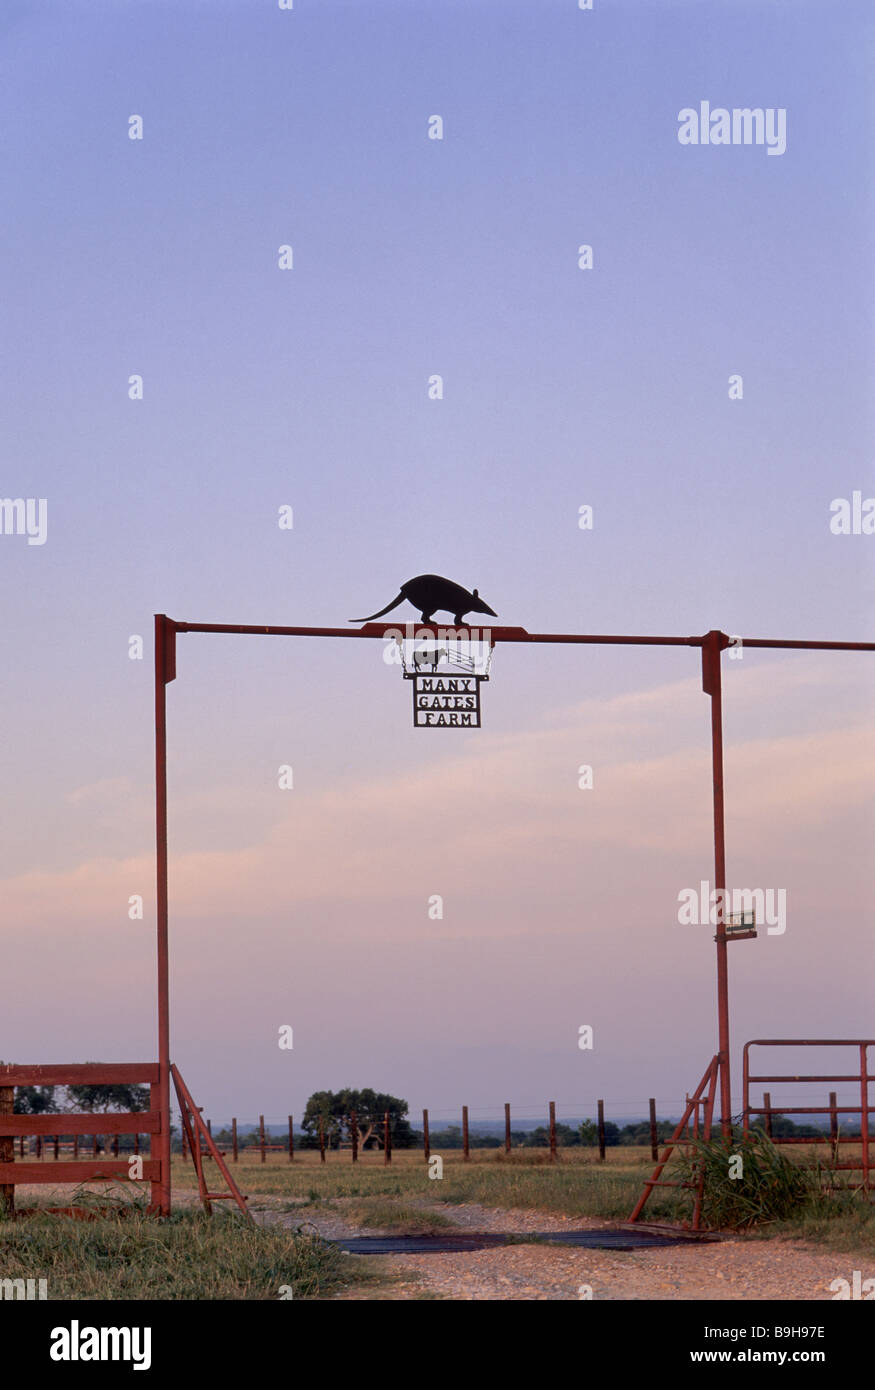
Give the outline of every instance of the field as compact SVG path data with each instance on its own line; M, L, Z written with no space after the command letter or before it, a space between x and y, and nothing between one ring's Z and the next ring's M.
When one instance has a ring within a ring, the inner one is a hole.
M545 1150L473 1150L467 1163L458 1150L442 1152L443 1177L431 1180L421 1151L396 1151L389 1166L379 1153L364 1153L353 1166L349 1153L330 1153L324 1166L315 1152L297 1151L293 1165L284 1153L269 1153L263 1165L257 1151L243 1151L232 1170L259 1224L246 1223L229 1202L218 1204L213 1219L201 1215L193 1166L176 1157L173 1166L175 1216L167 1223L145 1217L143 1196L131 1201L131 1189L108 1185L102 1196L96 1187L77 1200L125 1205L125 1213L82 1223L49 1216L0 1225L0 1256L4 1278L49 1278L52 1297L95 1299L221 1299L441 1297L455 1294L393 1291L399 1277L426 1280L442 1259L481 1270L488 1262L512 1269L514 1260L571 1261L571 1252L532 1244L474 1255L420 1256L428 1271L412 1257L350 1258L322 1237L336 1229L405 1234L480 1227L488 1215L496 1228L525 1233L565 1218L583 1225L625 1221L653 1167L648 1148L610 1148L603 1164L591 1150L564 1150L552 1165ZM733 1251L768 1252L768 1239L800 1242L814 1252L851 1252L857 1260L875 1255L875 1205L843 1195L802 1209L793 1220L767 1224L732 1242ZM653 1198L644 1215L650 1221L677 1221L689 1212L689 1200L665 1189ZM18 1204L48 1205L72 1200L70 1187L31 1189L19 1188ZM723 1246L682 1253L705 1264ZM208 1162L211 1189L223 1188L213 1164Z
M328 1154L324 1165L315 1151L296 1151L294 1164L283 1153L268 1153L263 1165L257 1152L241 1150L239 1162L228 1166L244 1193L294 1201L302 1212L342 1203L344 1210L379 1208L380 1220L360 1219L359 1224L397 1230L424 1230L422 1213L408 1214L412 1203L457 1205L474 1202L492 1208L534 1210L575 1218L592 1218L609 1222L626 1221L654 1167L648 1147L619 1146L608 1149L603 1164L592 1149L561 1150L557 1163L550 1163L547 1150L473 1150L467 1162L458 1150L438 1151L443 1163L443 1178L431 1180L421 1151L396 1149L388 1166L380 1153L364 1153L354 1165L348 1152ZM758 1234L789 1234L827 1241L837 1249L869 1242L875 1251L875 1205L856 1198L837 1197L812 1210L805 1210L793 1221L766 1226ZM689 1218L690 1196L664 1189L651 1196L642 1220L675 1223ZM173 1163L173 1183L178 1190L197 1190L192 1164ZM792 1157L798 1162L818 1156L815 1147L797 1146Z

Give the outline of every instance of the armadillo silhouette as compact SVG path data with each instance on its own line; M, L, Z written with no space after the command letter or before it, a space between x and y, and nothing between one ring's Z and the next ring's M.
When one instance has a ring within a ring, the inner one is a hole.
M413 578L402 585L398 596L383 609L369 617L348 620L357 623L370 622L385 615L401 604L406 599L421 611L421 622L429 623L435 610L453 613L453 620L456 625L464 625L465 614L470 612L498 617L493 609L483 602L476 589L469 591L452 581L438 575L424 574Z

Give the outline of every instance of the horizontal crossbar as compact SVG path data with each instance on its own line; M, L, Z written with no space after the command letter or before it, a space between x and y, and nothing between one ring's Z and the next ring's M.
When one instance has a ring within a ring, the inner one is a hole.
M83 1064L62 1064L0 1065L0 1086L98 1084L159 1084L159 1067L157 1063L87 1063Z
M160 1132L160 1113L147 1111L130 1113L70 1114L65 1113L36 1115L18 1114L0 1116L0 1136L8 1136L120 1134L156 1134Z
M845 1144L860 1145L864 1142L860 1136L852 1136L838 1135L834 1138L828 1134L821 1136L772 1136L772 1142L779 1145L792 1144L800 1145L817 1144Z
M435 620L427 625L418 620L406 622L370 622L360 627L336 628L330 627L239 625L181 622L162 615L176 633L193 632L247 635L308 636L355 638L384 638L387 632L394 634L403 629L405 638L417 640L434 635L436 629L451 636L454 640L486 640L481 635L471 639L471 632L479 634L488 633L488 640L493 643L506 642L570 644L680 646L703 647L707 636L644 636L634 635L531 633L520 627L497 626L488 628L481 624L457 626ZM875 650L875 643L742 638L743 645L754 647L838 650Z
M811 1039L807 1040L795 1039L757 1039L748 1041L745 1045L745 1051L752 1046L851 1046L875 1046L875 1040L869 1039Z
M833 1107L828 1105L800 1107L789 1105L782 1108L772 1107L748 1107L747 1114L776 1115L817 1114L860 1114L862 1108L859 1104ZM875 1105L866 1107L868 1113L875 1114Z
M0 1162L0 1184L42 1184L79 1183L111 1178L128 1178L130 1173L129 1161L120 1159L100 1159L87 1161L19 1162ZM161 1163L156 1159L142 1159L142 1181L159 1181Z
M826 1082L861 1082L861 1076L859 1072L855 1074L839 1075L788 1075L766 1076L748 1076L749 1084L765 1082L807 1083Z

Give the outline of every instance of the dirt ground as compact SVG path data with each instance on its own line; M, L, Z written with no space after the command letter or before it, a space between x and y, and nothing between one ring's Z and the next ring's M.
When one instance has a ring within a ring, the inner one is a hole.
M805 1301L834 1299L830 1284L837 1277L851 1282L855 1268L861 1271L863 1280L875 1277L875 1260L866 1253L837 1253L795 1240L733 1238L719 1241L633 1251L598 1250L534 1243L459 1253L394 1254L386 1256L346 1255L351 1262L363 1259L378 1276L372 1283L355 1284L337 1297L349 1300L574 1300ZM438 1212L456 1227L464 1230L521 1234L606 1228L613 1223L588 1218L570 1218L538 1211L495 1209L472 1203L459 1204L415 1203L425 1212ZM330 1210L290 1209L291 1203L252 1194L251 1201L256 1220L315 1230L328 1239L360 1236L397 1235L396 1231L358 1227L342 1217L346 1199L334 1199ZM21 1205L44 1194L44 1189L21 1184L15 1191ZM186 1205L197 1203L197 1193L176 1193L174 1201Z
M377 1290L358 1289L341 1296L348 1298L491 1300L740 1300L832 1300L831 1280L841 1277L851 1280L854 1269L861 1269L863 1279L875 1275L872 1256L839 1254L791 1240L734 1239L626 1252L531 1244L459 1253L396 1254L369 1258L391 1280ZM602 1229L611 1223L532 1212L492 1209L473 1204L457 1206L422 1203L424 1210L438 1210L461 1229L515 1233ZM338 1199L330 1216L262 1212L260 1219L281 1220L292 1227L304 1221L328 1238L392 1233L350 1226L340 1218L344 1202Z

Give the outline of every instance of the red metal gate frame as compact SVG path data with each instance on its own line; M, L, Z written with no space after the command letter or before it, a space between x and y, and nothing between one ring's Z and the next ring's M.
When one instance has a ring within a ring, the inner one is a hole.
M875 1113L875 1106L869 1104L869 1070L867 1052L875 1043L873 1039L816 1039L812 1040L756 1039L745 1043L743 1051L743 1130L745 1138L749 1135L751 1115L810 1114L830 1114L834 1125L836 1114L861 1112L861 1161L839 1163L835 1151L830 1168L863 1172L862 1190L868 1192L870 1185L871 1162L868 1116ZM844 1074L795 1075L755 1075L750 1072L750 1048L755 1047L853 1047L859 1049L860 1066L858 1073ZM750 1085L764 1083L779 1083L854 1082L860 1085L860 1106L817 1106L753 1107L750 1103ZM854 1136L841 1136L836 1133L827 1138L785 1136L772 1136L774 1144L857 1144Z
M170 1089L171 1077L169 1007L167 796L166 688L176 677L176 634L192 632L238 635L383 639L396 637L400 630L410 640L448 639L457 641L592 645L679 646L701 648L703 689L711 701L712 789L713 802L715 890L718 894L716 946L719 1084L722 1134L731 1136L731 1105L727 944L730 939L725 922L725 859L721 655L732 640L718 629L699 636L645 636L530 633L519 627L472 628L438 624L369 622L359 628L339 628L237 625L181 622L155 614L156 841L157 889L157 968L159 1104L161 1110L159 1203L162 1214L171 1213L170 1145ZM875 643L865 643L744 638L740 645L749 648L875 651Z

